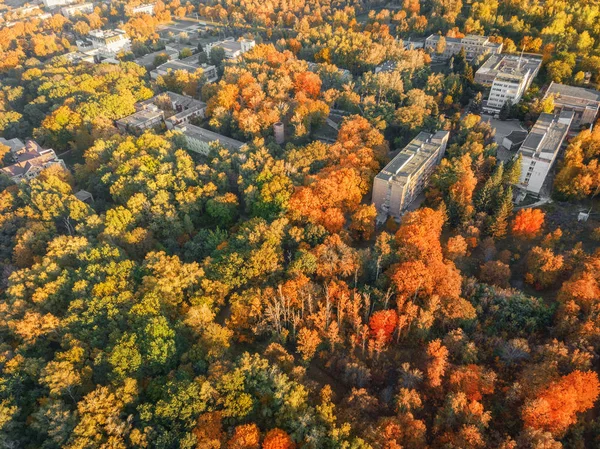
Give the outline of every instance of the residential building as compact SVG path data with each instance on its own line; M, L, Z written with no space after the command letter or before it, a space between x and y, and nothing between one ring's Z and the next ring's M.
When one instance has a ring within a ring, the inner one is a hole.
M425 49L430 51L434 60L447 60L464 49L467 61L471 61L488 54L500 54L503 47L502 43L491 42L488 36L468 35L462 38L443 37L443 36L433 34L425 40ZM442 54L438 53L438 44L441 38L445 39L445 44Z
M72 18L78 15L90 14L94 11L94 7L93 3L89 2L88 3L74 4L74 5L62 7L60 10L62 15L67 18Z
M153 68L155 61L156 57L160 55L164 55L167 57L167 61L177 60L179 56L179 51L166 50L161 50L144 55L135 59L134 62L139 65L148 68Z
M154 105L157 107L164 107L168 101L169 106L162 110L168 114L164 120L168 129L172 129L179 125L185 124L195 118L204 118L207 104L188 96L179 94L172 92L165 92L143 102L136 104L136 108L143 109L148 106ZM173 114L169 115L172 111Z
M72 4L76 2L76 0L42 0L45 7L48 8L53 8L66 5Z
M449 137L449 131L439 131L433 134L422 132L394 157L374 179L372 200L376 207L378 214L377 222L381 223L385 221L388 215L398 219L411 203L425 188L432 173L441 160L445 152Z
M164 115L164 111L160 110L155 104L148 104L139 108L135 113L116 121L115 123L118 129L123 132L127 132L135 134L140 134L149 129L157 127L163 123Z
M211 143L216 142L231 151L237 151L243 147L245 143L222 135L204 128L188 124L184 125L176 126L175 130L180 131L184 136L188 150L196 152L207 156L211 148Z
M231 37L221 41L210 43L205 46L204 50L209 57L212 49L218 47L224 50L226 59L234 59L253 48L255 45L255 40L241 39L240 41L236 41Z
M487 87L491 87L497 75L501 73L512 73L519 70L528 76L527 81L529 85L538 73L541 67L542 61L542 56L535 54L526 54L518 55L500 54L490 56L479 68L476 72L474 77L474 81Z
M131 50L131 41L124 30L118 29L114 29L112 30L94 30L90 31L86 40L81 41L77 41L77 46L80 51L85 52L92 50L97 50L100 56L106 58L113 58L121 52L126 52Z
M92 50L84 52L78 51L74 51L63 55L64 58L71 62L75 64L83 62L96 63L96 57L99 51L95 50Z
M153 15L154 14L154 10L155 4L153 3L146 3L148 4L143 4L136 6L131 7L130 12L129 10L129 15L134 16L134 15L143 14Z
M44 149L34 141L30 140L24 144L18 139L5 140L0 138L0 143L10 147L11 151L11 155L15 163L6 167L0 169L0 173L7 176L17 183L37 177L42 170L54 165L60 165L62 168L66 168L63 160L58 158L53 149Z
M190 73L196 73L200 68L203 72L203 74L207 82L215 82L218 78L217 68L213 65L203 64L198 63L198 56L195 55L181 60L171 60L159 66L150 72L151 79L155 80L160 76L164 76L174 71L184 70Z
M16 162L15 154L25 148L25 144L19 139L17 138L7 139L0 137L0 145L6 146L10 148L11 155Z
M33 19L35 18L43 20L52 16L53 15L42 10L40 5L28 5L16 8L11 8L0 13L1 25L4 27L12 27L19 21L26 19Z
M573 111L575 115L571 128L576 131L582 126L593 124L600 110L600 92L592 89L565 85L552 82L547 90L544 99L552 95L556 107L555 112L564 111Z
M542 113L520 148L519 153L522 157L521 177L517 186L531 194L540 195L542 188L564 142L574 117L574 111L564 111L559 114L552 114Z
M135 113L116 121L117 128L123 132L130 132L136 134L142 134L146 129L154 128L164 123L168 129L172 129L177 126L187 124L194 118L204 118L207 104L188 96L182 95L172 92L167 92L158 95L147 100L135 104L136 111Z
M423 38L413 38L409 37L405 40L402 40L403 48L406 50L411 50L424 49L425 47L425 39Z
M500 111L506 102L510 100L512 104L517 104L528 89L541 68L542 60L540 55L493 55L478 69L475 75L474 80L482 85L491 87L487 101L484 102L483 107L484 111L494 113Z

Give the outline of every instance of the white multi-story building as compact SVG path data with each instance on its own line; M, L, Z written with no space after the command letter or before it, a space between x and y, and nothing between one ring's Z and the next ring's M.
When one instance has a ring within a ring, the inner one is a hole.
M237 151L243 147L245 143L236 140L197 126L189 124L184 125L180 125L175 128L176 131L180 131L184 137L187 145L187 149L204 155L208 155L210 151L212 142L216 142L231 151Z
M243 39L239 41L236 41L232 38L228 38L224 40L207 44L204 48L204 50L209 57L212 49L218 47L224 50L226 59L234 59L238 57L242 54L247 52L255 46L255 41L253 40Z
M129 14L133 16L133 15L144 14L153 15L154 11L155 4L153 3L149 3L145 4L142 4L137 6L131 7Z
M476 82L486 86L491 86L490 92L487 101L483 104L483 109L487 112L495 113L502 109L505 103L510 100L512 104L517 104L528 89L539 71L542 63L541 57L534 55L519 56L513 55L494 55L489 58L477 71L474 78Z
M89 2L87 3L76 4L72 5L63 7L60 10L62 15L67 18L71 18L78 15L89 14L94 11L94 7L93 3Z
M131 47L131 41L124 30L118 29L111 30L93 30L89 32L87 41L77 41L77 46L80 51L84 52L92 50L97 50L99 55L105 58L114 58L120 53L130 51Z
M374 179L372 200L376 207L378 214L377 222L385 222L388 215L398 219L410 204L425 188L432 173L443 157L448 143L449 135L448 131L439 131L433 134L422 132L414 139L395 157L384 168Z
M44 149L34 141L30 140L24 144L18 139L7 140L0 138L0 143L10 147L11 156L15 163L9 166L0 169L0 173L4 174L10 178L16 183L32 179L38 176L41 171L51 166L56 165L66 168L63 160L58 158L53 149Z
M517 187L535 195L540 195L543 186L564 142L575 113L566 111L556 115L542 113L520 148L519 153L522 157L521 176Z
M72 4L76 2L76 0L42 0L45 7L48 8L54 8L66 5Z
M500 54L503 47L502 43L491 42L489 37L476 35L468 35L462 38L443 37L439 35L431 34L425 41L424 47L431 52L433 60L446 60L457 54L464 49L467 61L471 61L488 54ZM438 53L438 45L442 37L445 41L445 45L442 53Z
M544 99L552 96L556 108L554 112L567 111L573 111L575 114L571 128L575 131L581 126L592 124L598 115L600 108L600 92L590 89L565 85L552 82L547 90Z

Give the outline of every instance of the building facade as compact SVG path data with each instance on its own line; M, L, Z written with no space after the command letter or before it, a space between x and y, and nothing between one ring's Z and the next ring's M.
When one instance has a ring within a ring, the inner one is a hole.
M553 97L555 108L555 112L570 111L574 111L574 117L571 129L576 130L583 126L589 125L593 123L598 115L600 107L600 92L590 89L565 85L552 82L547 90L544 98Z
M89 14L94 11L94 7L93 3L89 2L89 3L76 4L69 6L62 7L60 10L62 15L67 18L71 18L80 15Z
M132 7L130 11L130 15L134 15L143 14L153 15L154 13L154 7L155 7L154 3L148 3Z
M72 4L76 2L76 0L42 0L43 3L45 7L50 9L66 5Z
M81 41L77 41L77 46L80 51L85 52L92 50L96 50L101 57L108 58L114 58L121 52L126 52L131 50L131 41L124 30L118 29L114 29L112 30L93 30L89 32L88 39Z
M517 187L529 193L539 196L549 173L554 164L567 135L574 116L572 111L565 111L558 114L550 114L542 113L520 148L519 153L522 157L521 176Z
M485 112L495 113L501 110L505 103L510 100L512 104L518 103L524 94L529 88L540 70L542 62L541 56L533 55L493 55L478 69L475 75L475 82L490 87L488 98L484 103L483 108Z
M465 50L466 60L471 61L489 54L500 54L503 47L502 43L491 42L489 38L485 36L473 35L468 35L462 38L443 37L443 36L432 34L425 41L424 48L430 51L434 60L447 60L461 51ZM438 54L438 46L441 39L445 40L445 44L442 52Z
M384 222L388 216L399 218L415 198L424 190L431 175L445 153L450 133L446 131L439 131L434 134L422 132L414 139L395 157L386 166L374 179L372 200L378 212L377 222Z
M176 126L175 130L180 131L185 139L187 148L189 150L204 155L208 155L211 149L211 145L214 141L231 151L239 151L245 144L245 143L197 126L188 124L184 125Z
M222 41L215 42L207 44L204 48L204 50L208 56L210 56L211 50L218 47L223 49L225 53L225 58L230 60L238 57L242 54L247 52L255 46L255 40L242 39L236 42L233 38L229 38Z

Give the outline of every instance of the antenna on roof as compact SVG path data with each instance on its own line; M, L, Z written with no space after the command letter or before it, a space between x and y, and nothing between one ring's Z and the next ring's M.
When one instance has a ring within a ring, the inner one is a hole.
M524 51L524 44L523 44L519 59L518 65L518 69L520 69L521 64Z

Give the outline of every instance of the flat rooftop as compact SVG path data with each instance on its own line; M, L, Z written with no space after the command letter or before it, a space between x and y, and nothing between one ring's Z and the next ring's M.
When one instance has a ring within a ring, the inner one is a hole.
M162 110L156 109L143 109L138 111L133 114L118 120L117 119L117 123L127 126L136 127L141 126L147 123L147 122L161 118L164 114Z
M410 176L421 168L432 156L436 155L440 147L443 143L444 138L448 135L448 131L439 131L433 134L422 132L414 139L395 157L386 165L376 177L383 180L401 183L407 182Z
M477 70L477 75L494 76L499 74L508 75L522 76L529 72L536 72L541 67L542 61L541 55L526 54L522 56L517 55L495 54L488 58L484 64Z
M170 70L175 71L180 70L184 70L192 73L201 68L198 62L194 63L181 60L172 60L158 66L155 70L157 71L166 72ZM198 59L196 56L196 60Z
M564 99L570 103L600 103L600 92L592 89L566 85L552 82L548 88L545 97L553 94L559 103L561 99Z
M558 152L568 132L571 123L575 114L571 111L564 111L557 115L542 113L525 140L522 145L520 151L524 156L541 160L552 161Z
M171 91L166 91L168 92L161 93L147 100L137 103L142 111L146 106L154 104L159 98L165 95L169 97L169 100L177 106L180 106L184 109L188 109L194 107L206 107L206 103L195 99L189 96L182 95Z
M234 149L238 149L245 145L245 143L222 135L218 133L193 125L188 124L174 128L184 134L184 135L197 140L208 143L216 141L227 148Z
M167 55L170 59L176 58L180 54L176 51L163 49L159 51L153 52L137 58L133 61L137 64L144 67L149 67L153 65L155 60L156 56L163 54Z
M503 44L490 41L489 37L480 35L468 35L463 38L457 38L444 36L447 43L462 44L467 44L471 43L475 44L484 45L488 47L497 48L501 47ZM426 39L438 42L441 36L437 34L432 34Z

